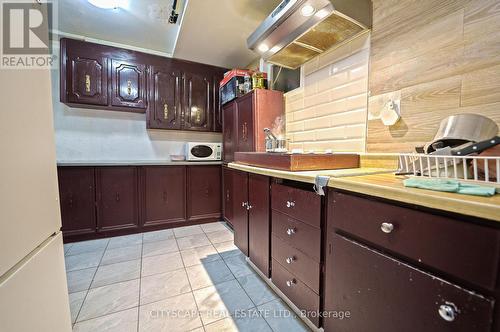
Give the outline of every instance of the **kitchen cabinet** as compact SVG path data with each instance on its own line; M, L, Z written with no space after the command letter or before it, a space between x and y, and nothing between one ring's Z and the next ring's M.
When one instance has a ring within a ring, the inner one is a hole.
M222 106L223 108L223 141L225 152L224 161L229 162L234 161L234 152L245 152L250 151L265 152L265 139L264 128L272 128L275 121L284 115L284 104L282 92L272 90L256 89Z
M232 220L232 224L234 231L234 243L247 257L248 255L248 213L247 207L248 201L248 173L237 171L233 171L232 182L232 187L235 188L232 200L232 212L233 216Z
M200 73L196 73L192 71L184 72L184 106L184 128L188 130L194 130L209 131L212 125L213 104L213 96L212 92L213 86L212 78L208 75L202 72Z
M221 214L221 208L222 204L221 199L221 187L222 181L221 166L187 166L187 217L189 221L201 219L212 219L216 221L220 220Z
M213 96L214 124L214 132L222 132L223 128L223 119L222 106L220 102L220 95L219 91L220 85L219 85L223 78L223 72L213 74L212 81L213 86L212 91Z
M141 173L144 191L143 227L162 225L186 220L186 169L182 166L145 166L141 168Z
M334 233L329 233L325 295L325 311L330 312L344 313L348 310L350 318L341 319L332 317L325 319L324 326L325 331L370 331L377 332L406 331L410 332L431 331L491 331L491 324L493 316L493 301L474 292L469 291L430 274Z
M233 223L232 218L233 220L233 207L232 203L234 194L233 179L232 181L234 171L227 167L223 167L223 188L222 192L223 196L223 219L227 222L232 225Z
M105 232L109 230L114 230L132 228L139 228L139 201L137 167L96 167L97 208L97 226L98 232Z
M95 233L96 229L95 206L95 195L94 172L94 168L90 167L74 167L72 168L59 168L58 172L59 194L62 222L62 230L65 234L72 235Z
M112 85L111 89L112 93L111 102L111 106L136 108L141 109L146 109L147 105L146 78L146 65L138 62L112 59L111 62L111 81Z
M151 72L149 80L149 88L150 98L149 110L147 113L147 125L149 129L181 129L182 123L182 106L181 102L182 96L181 92L182 76L182 72L178 70L173 66L151 66Z
M61 39L61 58L66 60L61 62L60 76L61 86L61 100L70 103L88 105L108 105L108 85L107 64L109 59L84 48L79 45L71 48L66 47L67 39Z
M226 162L230 162L234 161L234 153L236 149L237 131L237 126L236 122L237 114L237 103L233 102L223 106L223 160Z

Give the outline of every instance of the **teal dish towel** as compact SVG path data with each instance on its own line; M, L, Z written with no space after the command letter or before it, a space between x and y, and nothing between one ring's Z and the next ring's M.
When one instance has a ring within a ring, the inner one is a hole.
M457 180L442 179L430 178L423 178L414 177L403 180L403 182L405 187L408 187L424 189L446 192L452 192L462 194L480 196L488 197L492 196L496 194L496 189L493 187L484 186L473 184L467 183L463 183Z

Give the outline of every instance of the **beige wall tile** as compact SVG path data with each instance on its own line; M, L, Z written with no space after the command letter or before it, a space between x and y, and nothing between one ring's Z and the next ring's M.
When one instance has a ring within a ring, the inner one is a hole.
M301 110L293 113L293 121L298 121L307 119L315 117L315 109L313 108L306 108L308 109Z
M302 121L298 122L296 122L288 123L286 129L287 132L296 132L303 131L304 129L304 122Z
M304 98L304 107L308 107L317 105L325 103L330 101L330 90L307 97Z
M323 117L319 117L312 119L304 121L304 129L307 130L318 129L323 128L327 128L331 126L330 119L331 121L331 116L325 116Z
M335 126L353 124L361 124L366 125L367 109L362 109L335 114L330 116L330 125Z

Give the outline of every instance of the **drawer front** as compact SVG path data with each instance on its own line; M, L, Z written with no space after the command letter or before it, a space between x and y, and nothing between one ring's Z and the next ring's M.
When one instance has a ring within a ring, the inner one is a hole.
M321 233L320 229L308 225L282 213L272 210L272 232L288 244L298 249L306 254L311 258L320 263L321 241Z
M500 257L500 230L486 227L407 208L392 205L346 194L335 192L329 199L328 228L329 232L338 229L407 257L425 265L439 270L462 279L494 290L497 276L497 267ZM391 224L393 229L386 227L382 230L382 223Z
M272 263L272 281L299 309L310 313L312 312L318 313L320 306L320 297L316 294L295 276L288 271L275 260L273 258ZM315 325L319 327L319 319L317 314L307 314L307 316Z
M300 251L289 245L279 238L272 234L272 250L271 248L272 258L278 262L303 282L316 293L319 294L320 276L320 264L310 258Z
M320 228L321 208L321 200L320 196L312 192L307 191L279 184L272 184L272 208L315 227Z
M380 332L416 332L425 331L484 332L491 331L494 302L486 298L440 279L336 234L328 234L333 250L327 254L326 262L324 311L329 312L350 310L350 319L325 318L324 325L325 332L361 331Z

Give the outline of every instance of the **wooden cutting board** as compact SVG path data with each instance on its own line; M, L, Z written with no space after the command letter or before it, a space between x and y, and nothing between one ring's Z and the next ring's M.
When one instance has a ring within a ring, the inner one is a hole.
M277 153L255 152L235 152L235 162L238 163L252 166L289 171L302 171L325 170L352 168L358 168L360 159L359 155L355 154L340 153L336 154L299 154Z

